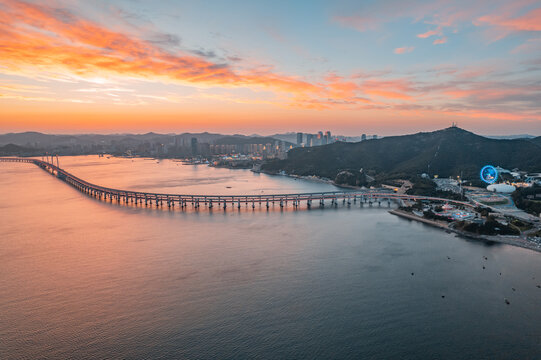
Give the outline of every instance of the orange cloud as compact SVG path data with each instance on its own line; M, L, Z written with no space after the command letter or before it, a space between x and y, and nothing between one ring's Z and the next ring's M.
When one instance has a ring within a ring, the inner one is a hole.
M365 81L362 85L363 92L367 94L390 99L396 99L410 101L414 100L414 98L411 94L415 92L415 90L410 82L404 79L387 80L375 79Z
M396 100L413 100L413 96L407 93L411 88L406 89L401 81L366 81L362 87L357 83L334 74L327 75L324 82L312 83L295 76L279 74L268 69L235 70L229 64L218 64L196 56L180 53L170 53L146 41L110 30L69 13L59 14L43 6L7 0L8 10L0 15L2 21L0 39L3 52L0 63L13 73L27 75L50 73L90 80L98 78L106 79L111 76L118 76L145 80L160 81L207 87L242 87L267 89L279 93L278 97L289 106L305 108L325 109L333 107L353 107L360 103L373 103L359 93ZM142 104L141 98L124 103L113 93L109 100L119 104ZM400 53L412 51L412 47L396 51Z
M400 54L409 53L413 51L414 49L414 47L399 47L401 48L396 48L394 51L395 54Z
M215 100L224 102L223 106L207 110L217 113L231 104L241 103L252 112L245 117L255 116L255 104L266 109L257 118L266 118L269 109L298 108L299 113L305 109L324 110L358 109L380 111L427 111L438 106L437 101L458 99L451 104L468 109L479 107L503 109L505 105L487 104L486 100L498 100L510 95L526 94L532 99L539 90L522 88L504 90L505 83L482 86L490 90L477 89L472 79L492 71L488 66L455 74L457 81L467 76L468 82L458 81L450 84L430 84L431 80L414 82L413 77L393 79L390 71L377 71L346 77L332 73L318 81L280 73L270 67L239 68L237 64L221 64L204 57L178 51L167 51L156 44L136 36L123 34L65 11L59 11L45 6L10 0L4 0L0 6L0 73L20 75L27 78L50 79L73 82L83 81L104 85L98 90L85 90L89 86L80 86L71 93L82 98L62 97L46 88L19 88L9 85L0 86L0 100L11 105L0 110L4 114L17 108L17 101L40 101L40 109L47 108L58 116L68 107L96 114L95 106L102 105L108 112L118 104L139 106L138 110L154 100L160 102L160 106L148 107L145 114L158 112L165 107L173 116L180 110L172 105L182 102L183 107L191 106L190 111L207 112L203 105ZM133 79L189 85L194 95L179 95L170 91L145 94L135 91L121 91L120 81ZM463 116L480 116L488 112L481 110L462 111ZM394 50L397 55L413 51L415 47L402 47ZM246 88L251 89L258 95L236 96ZM432 30L417 37L426 38L437 34ZM367 20L361 27L368 29L373 25ZM74 103L95 101L95 105L84 105ZM446 38L435 39L434 44L443 43ZM230 120L236 116L231 113L222 118ZM494 116L513 117L503 112ZM58 101L63 101L62 107L54 106ZM107 83L120 78L119 84ZM528 115L514 115L524 120ZM211 93L219 87L220 94ZM351 19L357 21L360 25L362 18ZM107 104L100 103L101 99L106 99ZM133 110L127 118L138 112ZM515 106L512 111L521 112ZM451 86L460 88L450 90Z
M25 73L29 69L48 70L66 72L83 77L94 77L98 74L127 76L142 79L154 79L206 86L259 87L293 94L310 93L316 96L326 91L324 86L312 84L297 77L283 75L266 71L234 71L228 64L217 64L198 57L186 54L171 54L148 42L106 29L94 23L76 17L68 13L63 13L59 16L48 8L22 2L7 1L8 11L3 11L0 15L0 44L2 51L0 63L14 73Z
M413 97L409 95L401 93L394 91L385 90L371 89L367 89L363 91L368 94L382 97L390 99L411 100L413 99Z
M502 16L493 15L489 15L485 16L479 18L478 21L498 26L509 28L518 31L541 31L541 8L537 8L520 17L508 19Z
M430 30L424 33L416 35L418 36L416 37L423 38L427 38L431 36L437 35L441 35L441 27L439 27L433 30Z
M500 39L513 32L530 31L541 31L541 8L537 8L532 10L525 14L525 15L513 18L507 15L488 15L480 17L473 23L478 26L483 25L489 25L501 30L497 35L497 39Z

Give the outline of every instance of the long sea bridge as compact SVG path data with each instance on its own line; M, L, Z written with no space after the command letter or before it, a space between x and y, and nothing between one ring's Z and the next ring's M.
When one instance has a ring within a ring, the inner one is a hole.
M56 157L56 166L54 157L48 156L42 160L33 158L11 157L0 157L0 162L9 162L30 163L37 166L69 184L85 194L101 200L127 204L155 205L157 207L166 206L173 209L177 204L182 210L189 206L196 208L203 206L211 209L216 206L225 209L229 206L240 208L244 205L246 207L266 206L268 208L277 204L282 208L291 204L295 209L305 204L307 208L311 208L314 202L323 208L328 203L332 206L338 206L339 202L349 205L359 203L360 206L386 203L390 206L391 201L402 201L407 200L414 201L421 200L442 201L468 207L473 207L471 203L433 197L399 194L389 190L371 189L356 191L344 191L305 193L252 195L192 195L156 193L116 189L93 184L81 179L59 167L58 157Z

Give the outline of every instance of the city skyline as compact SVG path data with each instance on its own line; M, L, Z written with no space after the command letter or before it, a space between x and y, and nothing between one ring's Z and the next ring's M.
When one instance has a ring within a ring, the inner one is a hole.
M30 2L6 0L0 3L2 22L0 73L0 117L3 132L36 130L50 133L189 132L207 131L250 134L267 134L289 131L315 132L322 128L345 134L359 133L390 135L437 130L455 122L465 129L489 135L521 134L541 135L541 116L538 103L541 93L539 82L541 44L539 40L541 9L536 1L424 2L322 2L227 4L213 2L202 4L161 2L157 4L123 1L86 3L78 1Z

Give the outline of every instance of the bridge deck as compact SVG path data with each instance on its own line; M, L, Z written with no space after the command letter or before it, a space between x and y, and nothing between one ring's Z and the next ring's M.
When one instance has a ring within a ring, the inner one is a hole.
M349 204L352 202L369 203L396 200L422 200L443 201L469 207L473 207L471 203L433 197L399 194L379 189L375 189L356 191L342 191L324 192L252 195L248 194L240 195L184 194L175 194L144 192L109 188L93 184L81 179L51 163L41 160L32 158L0 157L0 162L15 162L32 163L47 171L83 192L100 199L122 201L126 203L139 203L152 204L161 205L165 202L170 207L176 203L183 207L190 203L198 208L201 203L208 206L234 204L240 207L241 203L249 204L273 204L277 202L282 206L290 201L296 208L303 200L309 208L313 201L318 201L323 206L326 199L335 205L341 200Z

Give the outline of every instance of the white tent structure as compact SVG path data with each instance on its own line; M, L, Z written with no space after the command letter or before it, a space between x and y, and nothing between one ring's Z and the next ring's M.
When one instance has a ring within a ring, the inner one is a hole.
M487 190L492 192L505 193L511 193L516 190L515 186L503 183L498 183L500 184L492 184L488 186L487 185Z

